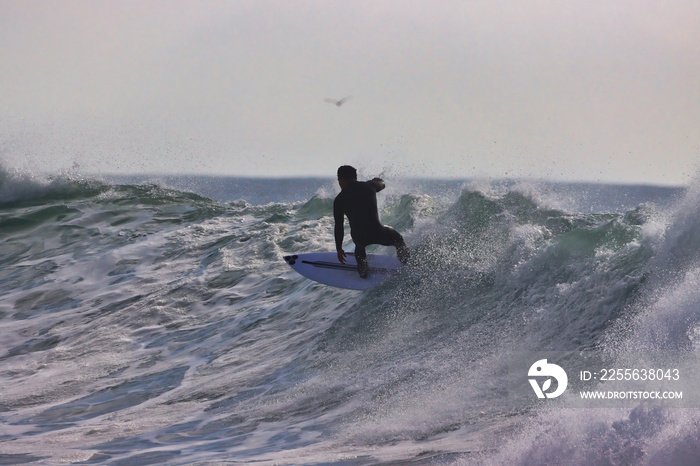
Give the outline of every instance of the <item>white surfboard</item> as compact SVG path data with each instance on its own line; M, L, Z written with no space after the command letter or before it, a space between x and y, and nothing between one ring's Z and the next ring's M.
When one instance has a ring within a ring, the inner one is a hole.
M347 253L347 259L346 264L341 264L338 260L336 252L323 252L284 256L285 260L295 271L308 278L323 284L341 288L357 290L365 290L378 285L399 272L401 265L397 258L391 256L367 254L369 269L368 276L364 279L360 277L357 268L357 264L353 253Z

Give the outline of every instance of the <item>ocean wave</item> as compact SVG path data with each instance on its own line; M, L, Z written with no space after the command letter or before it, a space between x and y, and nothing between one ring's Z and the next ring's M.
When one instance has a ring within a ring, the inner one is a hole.
M107 184L95 180L83 178L68 172L56 175L48 176L38 175L31 172L14 169L7 169L0 165L0 206L23 201L34 201L38 202L65 199L70 200L97 196L109 188Z
M152 183L122 184L70 177L40 180L5 170L2 177L0 316L4 331L0 346L0 380L4 388L0 420L7 430L0 438L13 458L44 457L56 461L124 462L157 459L173 464L226 461L313 463L359 458L358 462L456 460L528 464L549 459L571 460L575 451L596 462L660 458L665 449L644 444L663 437L679 459L692 438L669 440L671 424L686 422L671 412L642 408L595 416L586 411L552 414L533 403L514 408L504 402L511 354L538 350L581 351L604 349L621 351L632 342L677 344L676 349L696 348L696 236L693 232L698 204L689 198L670 215L651 201L620 211L573 210L522 187L492 191L468 186L451 197L421 191L381 193L381 218L404 234L416 262L397 277L366 293L329 288L296 275L281 259L286 254L334 249L331 194L321 191L304 201L222 201ZM573 446L591 442L593 447L559 448L556 441L541 441L551 434ZM494 445L492 432L505 432L510 442ZM375 252L394 254L391 248L374 247ZM594 453L603 444L609 453Z

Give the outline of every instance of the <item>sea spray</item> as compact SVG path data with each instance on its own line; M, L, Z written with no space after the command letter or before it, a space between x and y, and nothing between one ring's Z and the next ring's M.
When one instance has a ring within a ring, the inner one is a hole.
M530 420L523 420L516 435L496 454L480 455L478 461L487 464L639 464L658 465L695 464L700 456L700 428L698 422L698 378L697 349L700 301L697 252L697 213L700 207L696 182L673 207L664 212L650 212L648 206L641 206L625 216L627 220L636 218L643 235L634 241L647 244L649 258L632 268L641 278L633 299L620 309L621 318L611 325L600 341L599 348L610 353L610 367L652 369L661 376L660 384L664 381L685 398L685 403L661 405L647 401L633 402L630 408L601 409L566 409L546 407L532 411ZM465 457L457 463L474 464L475 456Z

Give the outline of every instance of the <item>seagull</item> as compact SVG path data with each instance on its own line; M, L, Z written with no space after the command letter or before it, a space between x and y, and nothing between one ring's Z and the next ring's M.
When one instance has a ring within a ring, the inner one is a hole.
M352 98L352 96L350 95L339 100L335 100L330 98L325 98L324 101L333 104L338 107L342 106L346 101Z

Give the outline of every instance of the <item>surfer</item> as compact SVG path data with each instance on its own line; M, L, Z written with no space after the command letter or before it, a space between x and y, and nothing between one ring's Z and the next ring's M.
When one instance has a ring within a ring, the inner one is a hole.
M398 259L403 263L407 263L410 258L410 254L402 236L395 229L381 224L378 213L376 193L384 189L385 185L384 180L377 178L363 182L357 181L357 173L355 167L345 165L338 168L337 175L341 191L335 199L333 208L335 224L334 234L338 259L342 264L346 264L346 254L342 248L344 233L344 216L348 217L350 225L352 239L355 244L355 256L360 276L365 279L368 274L368 265L366 257L366 246L373 244L396 247Z

